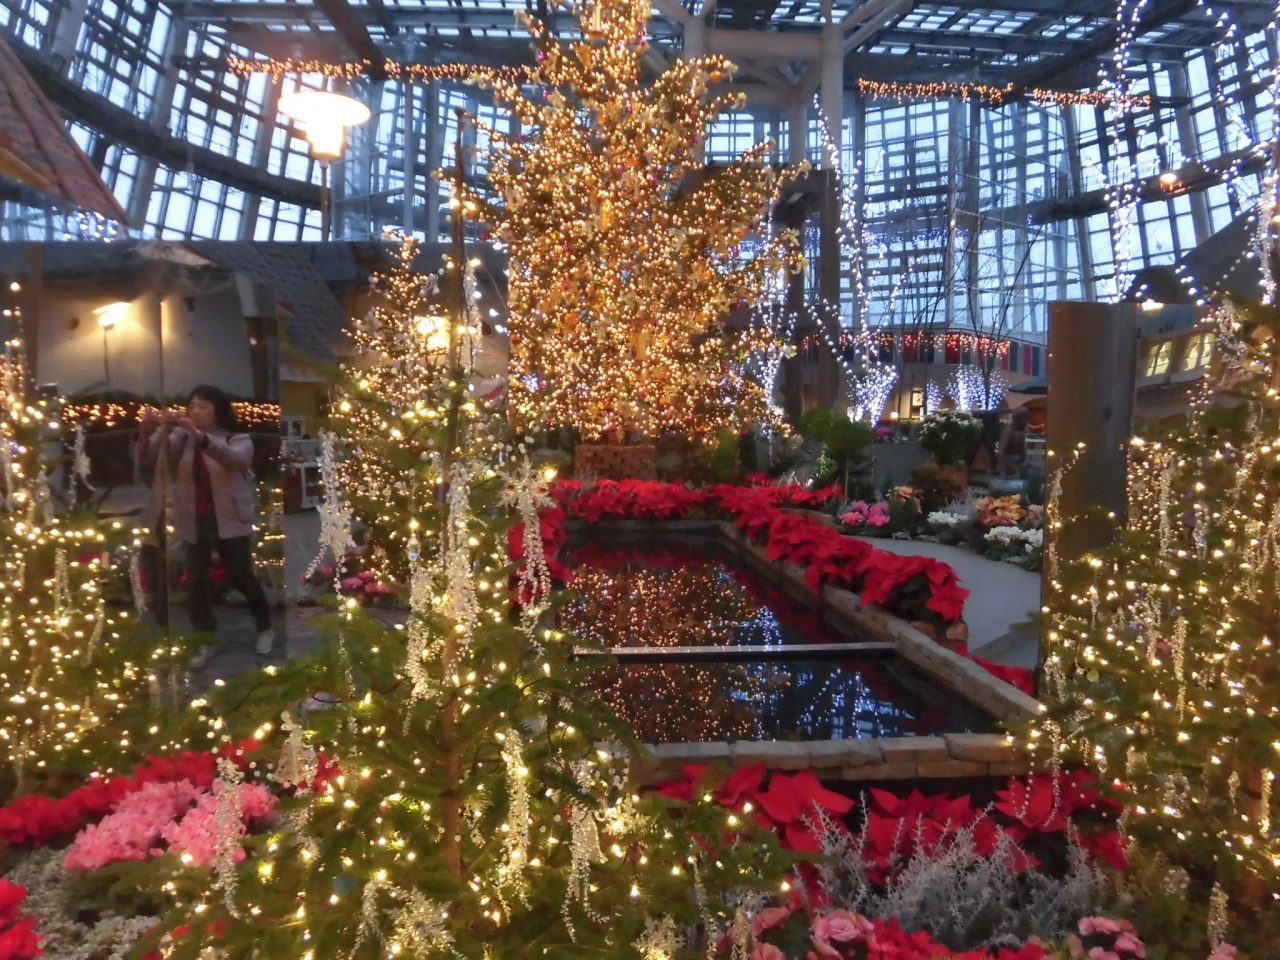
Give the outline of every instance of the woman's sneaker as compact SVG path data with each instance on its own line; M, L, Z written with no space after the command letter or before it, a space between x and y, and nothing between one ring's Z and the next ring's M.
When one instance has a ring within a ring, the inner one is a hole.
M200 670L207 664L214 654L214 648L210 645L202 645L189 662L189 668L194 671Z
M273 629L269 628L259 632L256 649L257 655L266 656L271 653L274 643L275 636Z

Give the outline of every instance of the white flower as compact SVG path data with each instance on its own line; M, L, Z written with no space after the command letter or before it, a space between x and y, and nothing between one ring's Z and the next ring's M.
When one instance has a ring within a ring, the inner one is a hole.
M1043 529L1024 530L1016 526L1001 526L992 528L987 532L985 539L989 542L1001 547L1010 548L1022 543L1027 553L1031 553L1043 546Z
M965 515L946 511L934 511L927 518L927 522L935 526L944 527L954 527L966 522L968 518Z

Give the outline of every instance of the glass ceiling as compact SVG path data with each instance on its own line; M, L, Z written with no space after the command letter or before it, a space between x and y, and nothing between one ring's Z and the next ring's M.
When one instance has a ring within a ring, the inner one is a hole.
M1115 46L1114 0L987 0L973 3L900 0L656 0L649 35L659 59L681 55L685 20L702 16L709 30L818 34L829 21L845 32L844 169L861 183L867 217L869 313L883 323L929 312L966 325L997 317L1020 336L1041 334L1046 300L1106 296L1117 275L1105 187L1119 169L1145 178L1200 163L1215 171L1190 190L1148 197L1136 210L1132 270L1177 263L1247 211L1259 192L1260 156L1272 134L1271 80L1279 57L1270 0L1148 2L1131 52L1128 79L1158 101L1119 127L1104 109L1016 102L1000 108L957 100L876 98L857 93L859 80L1012 84L1063 90L1094 90ZM522 63L532 56L527 36L514 20L517 9L537 13L539 0L138 0L0 0L0 24L70 118L70 128L144 235L178 238L318 240L318 170L299 131L278 115L274 104L298 79L238 78L217 66L224 56L356 59L375 48L391 58L433 62ZM459 84L409 85L358 81L355 91L374 107L376 121L353 133L348 158L334 167L339 231L348 238L377 236L384 225L405 226L422 237L439 237L440 199L431 171L441 166L458 106L494 125L505 122L477 88ZM734 156L759 139L774 139L776 161L787 161L793 137L814 161L822 154L815 111L794 131L788 106L810 65L765 55L743 65L749 106L724 120L706 144L710 159ZM48 224L7 211L0 239L33 239L48 234ZM973 240L947 225L960 197L978 226ZM846 316L853 310L850 272L841 286ZM552 28L569 38L573 20L553 16ZM136 118L143 118L155 136L136 138ZM57 98L68 85L90 96ZM984 318L964 317L978 303Z

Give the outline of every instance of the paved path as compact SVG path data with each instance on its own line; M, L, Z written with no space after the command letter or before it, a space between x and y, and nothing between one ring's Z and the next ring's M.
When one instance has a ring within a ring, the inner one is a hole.
M963 586L972 592L966 603L964 618L970 629L969 651L998 662L1027 667L1035 667L1037 652L1036 631L1026 628L1040 609L1041 575L1007 563L991 560L958 547L925 541L896 540L887 538L861 538L880 549L900 555L925 556L944 561L955 569Z

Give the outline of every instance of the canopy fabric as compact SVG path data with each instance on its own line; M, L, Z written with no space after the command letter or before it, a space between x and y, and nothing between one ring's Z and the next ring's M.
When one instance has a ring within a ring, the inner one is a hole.
M71 137L62 118L44 95L7 42L0 36L0 175L62 202L126 225L127 215L104 182L90 160Z

